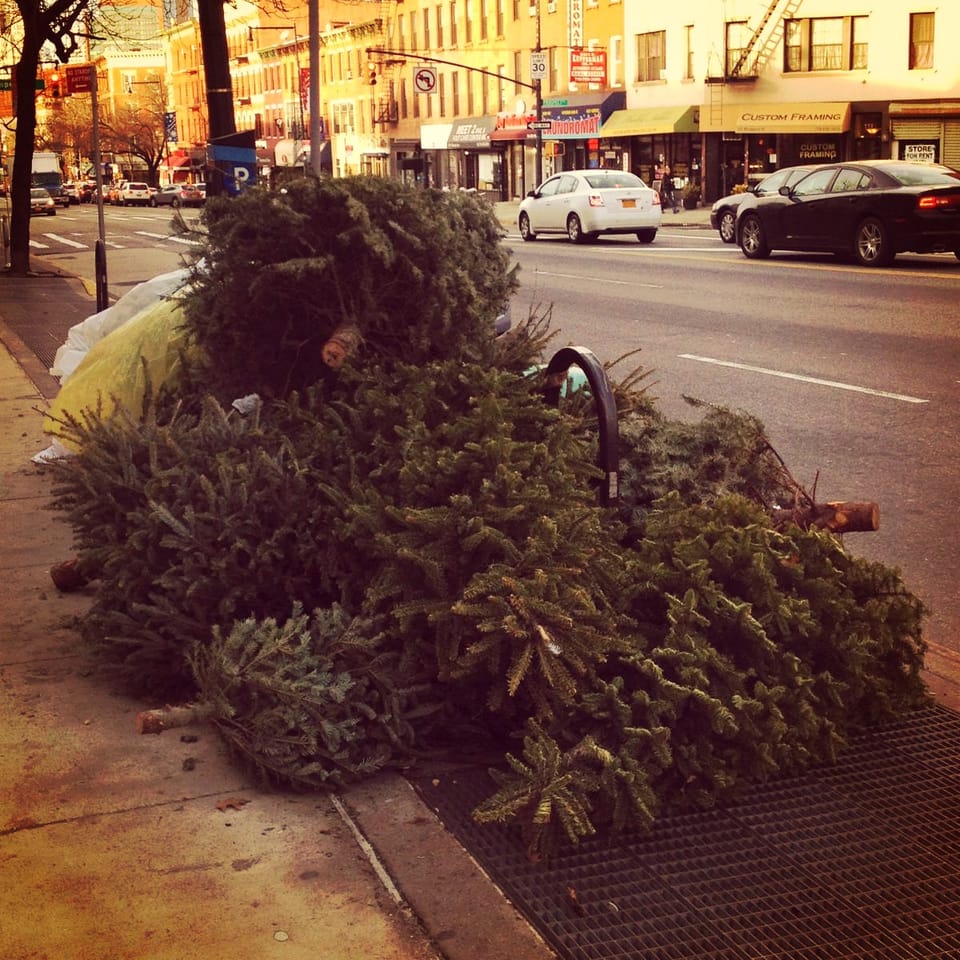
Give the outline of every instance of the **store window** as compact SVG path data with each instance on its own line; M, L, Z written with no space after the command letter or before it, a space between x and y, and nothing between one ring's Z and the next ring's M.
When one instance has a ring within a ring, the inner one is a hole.
M909 66L910 70L919 69L931 69L933 65L934 21L935 14L931 13L910 13L910 33Z

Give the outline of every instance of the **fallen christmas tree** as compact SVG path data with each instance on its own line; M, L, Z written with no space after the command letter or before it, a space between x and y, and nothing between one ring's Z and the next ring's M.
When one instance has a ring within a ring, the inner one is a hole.
M137 414L87 412L64 423L79 456L57 464L56 505L74 524L80 571L94 583L93 601L80 629L127 688L160 701L203 701L235 754L272 783L327 789L419 757L501 753L497 789L477 810L478 819L519 823L533 856L601 829L643 829L663 809L716 803L746 783L832 759L851 732L922 702L922 606L892 569L857 558L817 518L752 416L707 407L696 424L666 421L642 388L643 372L614 385L620 427L621 497L608 509L597 504L596 410L582 393L548 405L538 368L550 339L549 310L519 322L506 339L492 336L494 319L517 285L498 226L484 200L364 178L295 184L284 198L262 193L211 203L204 215L209 235L186 305L190 348L176 389L158 389ZM259 396L246 415L231 407L234 397Z

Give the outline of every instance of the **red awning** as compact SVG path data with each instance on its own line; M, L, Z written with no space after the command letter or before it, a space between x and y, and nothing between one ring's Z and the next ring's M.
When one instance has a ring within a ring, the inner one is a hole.
M170 168L174 168L189 167L191 164L191 157L169 157L167 161L167 166Z
M489 136L491 141L520 141L525 140L530 132L524 127L499 128L492 131Z

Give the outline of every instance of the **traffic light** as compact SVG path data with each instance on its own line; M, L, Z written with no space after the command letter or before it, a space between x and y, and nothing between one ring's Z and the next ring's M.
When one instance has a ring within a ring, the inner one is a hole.
M57 72L51 73L49 78L51 86L50 96L56 99L59 99L61 95L60 84L60 78Z
M378 68L376 63L371 61L367 65L367 81L370 86L376 85L378 78Z

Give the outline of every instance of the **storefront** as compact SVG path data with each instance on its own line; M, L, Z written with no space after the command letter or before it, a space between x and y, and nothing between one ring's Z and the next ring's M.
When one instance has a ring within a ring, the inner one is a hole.
M449 185L459 188L471 189L494 194L499 199L502 188L502 154L491 146L491 135L495 126L495 118L483 116L457 121L453 124L447 145L448 149L447 163L450 178Z
M674 176L699 183L700 163L699 106L691 105L672 106L624 109L613 112L601 128L600 135L605 162L635 173L649 184L655 179L654 171L658 164L669 163Z
M544 100L541 113L544 120L550 122L551 127L543 133L547 142L554 145L547 150L553 157L553 170L572 169L587 169L606 165L599 133L610 117L625 106L625 94L622 90L610 93L574 94Z
M420 128L420 151L426 170L426 181L429 185L439 188L456 186L451 180L449 166L447 162L449 141L453 128L453 123L440 123L438 124L422 124Z
M703 160L704 200L711 200L730 193L740 184L752 184L778 168L808 163L822 163L847 159L846 135L851 125L851 104L847 102L809 102L805 103L764 103L723 105L720 109L703 108L700 129L706 133Z
M621 91L610 93L571 93L542 100L539 119L534 109L520 101L513 113L501 113L496 116L491 141L502 146L504 168L510 196L517 198L525 196L539 181L560 170L595 168L604 164L599 135L602 125L612 113L623 106L625 94ZM537 142L536 122L545 124L541 131L541 151L542 171L536 168Z
M960 100L930 100L926 101L894 102L889 104L890 137L894 142L896 158L939 162L960 171Z

